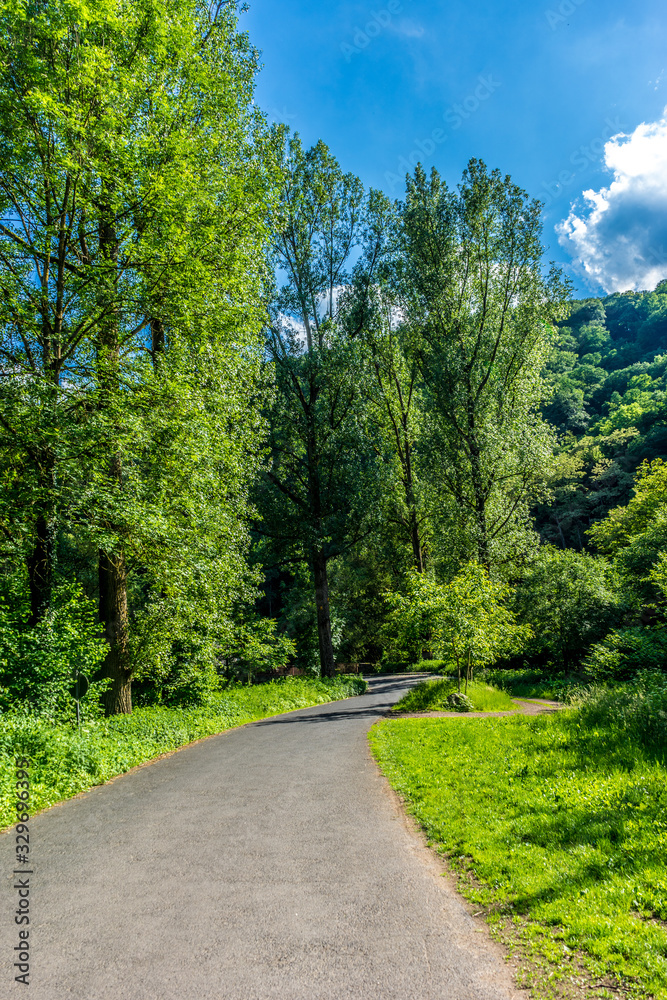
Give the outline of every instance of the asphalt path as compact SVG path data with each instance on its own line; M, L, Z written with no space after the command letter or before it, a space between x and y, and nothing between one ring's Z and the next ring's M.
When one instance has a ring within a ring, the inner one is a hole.
M16 892L12 887L13 835L0 837L5 892L0 922L0 997L36 1000L412 1000L504 1000L519 997L501 953L481 921L472 917L407 819L369 754L366 732L417 678L395 676L373 679L367 695L264 720L197 743L45 812L31 821L31 986L14 983L13 948L19 942L13 920Z

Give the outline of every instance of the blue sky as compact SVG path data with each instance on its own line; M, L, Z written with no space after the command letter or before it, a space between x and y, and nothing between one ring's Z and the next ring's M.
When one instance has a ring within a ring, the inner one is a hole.
M264 67L258 79L257 100L272 119L286 121L309 145L322 137L345 168L390 195L400 197L407 165L419 158L427 169L435 165L450 185L456 185L469 158L475 156L507 173L532 195L546 200L544 240L550 257L566 268L580 294L654 286L667 272L667 16L664 0L553 0L499 4L453 0L448 4L411 0L318 3L305 0L253 0L241 23L261 52ZM584 190L594 192L594 199L582 198Z

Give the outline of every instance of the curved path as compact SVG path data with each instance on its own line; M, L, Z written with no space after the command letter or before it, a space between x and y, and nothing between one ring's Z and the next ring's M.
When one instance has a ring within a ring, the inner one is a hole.
M375 678L365 696L276 717L202 741L44 813L31 822L32 867L31 1000L426 1000L505 1000L518 997L499 949L490 941L485 925L473 919L402 812L368 752L366 730L420 677ZM0 838L5 886L0 932L0 998L28 995L13 980L11 951L16 942L11 885L13 835Z

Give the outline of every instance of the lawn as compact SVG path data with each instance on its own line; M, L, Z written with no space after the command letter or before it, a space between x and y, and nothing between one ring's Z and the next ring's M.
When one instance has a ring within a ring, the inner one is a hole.
M393 707L392 712L422 712L438 710L450 711L451 707L446 704L447 697L457 690L457 681L448 677L425 680L414 687ZM508 693L483 682L474 681L468 685L468 695L475 711L512 711L518 707L512 700ZM466 690L462 684L462 691Z
M572 710L549 716L476 719L399 719L380 722L371 731L371 747L381 768L453 868L461 874L465 894L494 920L506 939L518 940L524 954L533 954L533 968L546 967L538 996L619 996L667 998L667 776L662 755L635 739L629 708L619 724L612 724L600 713ZM583 968L591 991L571 992Z
M197 740L249 722L301 708L325 703L363 693L367 685L363 678L348 676L324 680L293 678L248 687L236 686L217 694L205 708L137 708L132 714L84 722L80 734L72 724L55 725L39 717L14 714L0 715L0 829L7 826L15 820L14 761L19 755L30 758L31 810L32 814L108 780L138 765Z

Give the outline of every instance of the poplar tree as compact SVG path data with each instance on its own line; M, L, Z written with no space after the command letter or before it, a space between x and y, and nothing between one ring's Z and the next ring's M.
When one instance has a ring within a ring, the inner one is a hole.
M236 27L236 4L176 0L29 2L4 5L0 16L0 285L2 290L0 444L18 471L29 522L8 527L26 554L33 623L50 603L59 528L65 526L97 549L99 610L108 648L104 674L112 681L106 696L107 713L131 711L131 614L127 596L132 573L174 561L174 517L194 537L198 525L182 511L198 506L185 478L174 475L174 460L193 470L198 463L176 421L196 411L213 433L201 435L213 449L212 467L231 476L232 488L214 493L223 505L246 496L225 526L238 541L247 500L247 481L258 455L255 386L259 370L257 337L263 282L266 178L259 151L264 127L251 102L257 55ZM243 432L233 477L221 457L220 439ZM187 403L179 399L178 358L184 374ZM193 391L198 377L206 388L193 405ZM148 493L159 469L162 486ZM238 580L244 571L238 565L230 572ZM231 545L238 560L244 545ZM178 344L172 360L159 365ZM172 442L182 445L177 459Z
M360 180L342 170L323 142L304 152L297 136L284 145L281 194L273 220L275 264L284 281L276 296L271 324L267 332L267 349L275 387L274 401L268 414L270 429L270 462L259 492L263 521L259 528L281 554L281 562L305 562L312 572L321 670L323 676L332 676L335 670L332 638L328 569L329 560L349 550L364 534L378 513L377 462L362 389L366 373L362 343L345 324L344 295L351 282L351 256L361 237L366 200Z
M399 257L406 320L419 337L416 344L431 425L431 466L446 507L466 539L459 558L476 558L485 568L513 557L524 547L530 507L544 491L545 471L552 447L552 433L537 411L547 392L542 373L549 348L552 323L562 315L568 291L557 269L543 272L540 205L497 170L489 172L483 162L471 159L457 192L450 191L434 169L429 180L420 166L408 180L405 201L398 207L401 218Z

